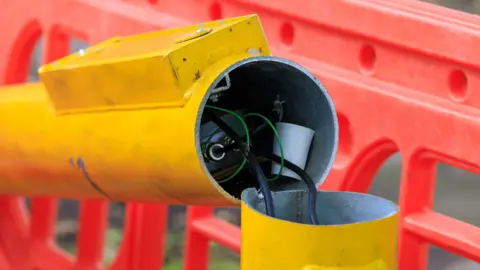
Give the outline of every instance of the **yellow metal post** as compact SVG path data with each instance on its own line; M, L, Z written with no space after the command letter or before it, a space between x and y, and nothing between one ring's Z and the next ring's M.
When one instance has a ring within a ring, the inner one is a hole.
M128 37L117 37L44 66L40 68L41 83L3 87L0 92L0 192L4 194L56 196L74 198L109 198L113 200L158 202L177 204L230 205L238 202L235 198L226 193L205 170L201 163L197 130L200 114L213 83L219 75L233 65L247 59L271 55L258 17L253 15Z
M395 204L387 200L372 195L346 192L329 192L319 191L317 201L317 214L321 225L310 225L308 218L308 194L304 191L286 191L274 193L273 197L277 213L277 218L266 217L263 200L259 198L257 191L253 189L248 189L242 193L242 235L241 268L247 270L356 270L392 270L396 269L398 219L398 210Z

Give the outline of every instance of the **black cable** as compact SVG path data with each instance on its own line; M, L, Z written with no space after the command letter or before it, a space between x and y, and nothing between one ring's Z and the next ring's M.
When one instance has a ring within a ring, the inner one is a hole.
M313 181L310 176L306 172L306 171L302 169L293 163L285 159L284 160L284 166L294 172L301 177L307 186L309 193L309 215L311 223L315 225L319 225L319 221L316 212L316 208L317 190ZM274 154L265 154L264 157L272 161L280 164L281 160L281 157Z
M236 148L236 144L234 143L227 145L223 148L216 150L215 152L219 154L230 152L232 150ZM252 131L250 131L250 134L251 136L256 135L256 134L264 129L269 126L268 123L262 123L261 125L256 128ZM242 138L242 141L245 141L246 136L244 136L240 138Z
M262 191L265 203L266 213L268 216L275 217L274 205L272 195L265 176L257 159L254 153L251 152L248 145L243 141L240 135L236 132L226 123L222 119L212 112L212 120L218 127L224 131L226 135L230 137L235 143L237 147L241 150L243 154L247 159L249 163L250 170L253 175L257 180Z
M252 174L256 178L260 185L264 198L266 209L266 214L271 217L275 217L275 211L272 194L270 189L268 185L268 182L264 173L259 163L255 154L250 150L247 154L247 159L249 163L249 167Z
M267 215L269 215L269 205L268 201L271 200L271 210L274 212L273 202L266 178L257 160L256 155L252 153L249 148L239 134L237 133L217 115L213 114L212 121L221 129L226 133L226 135L233 139L235 143L218 150L216 152L220 154L228 151L232 151L234 147L228 147L231 146L236 146L236 148L240 149L249 162L252 174L256 177L259 182L261 188L264 193L265 203L267 210ZM284 160L284 166L299 175L305 183L309 191L309 217L312 224L319 225L319 221L317 216L316 209L317 190L313 181L306 171L302 169L293 163L285 159ZM281 157L273 154L265 154L264 157L272 161L280 164L282 159ZM265 192L264 186L265 186L269 192ZM270 198L267 198L266 193L268 194ZM264 185L261 184L265 181ZM258 127L256 131L259 131Z
M269 127L268 123L264 122L258 126L254 129L250 131L250 136L253 136L257 134L261 131L268 127ZM236 148L236 144L234 143L227 145L223 148L217 150L216 153L220 154L229 152L234 149ZM245 134L242 138L242 141L245 141L246 137ZM270 121L272 117L268 117L269 119ZM273 120L272 122L274 122Z
M319 225L318 218L316 212L316 208L317 190L313 181L310 176L306 172L306 171L302 169L293 163L285 159L284 160L284 167L289 169L296 173L296 174L300 176L305 183L309 191L309 216L311 223L315 225ZM270 160L279 164L281 163L281 157L273 154L265 154L264 157ZM228 148L228 146L217 150L216 153L221 154L233 150L233 147ZM264 179L265 177L259 165L259 170L262 172ZM257 175L258 172L252 172L252 174ZM230 145L236 146L238 144L234 143ZM247 150L249 154L252 152ZM247 157L250 163L250 158ZM222 129L224 128L218 126ZM227 135L229 133L225 132ZM256 162L256 156L255 159Z

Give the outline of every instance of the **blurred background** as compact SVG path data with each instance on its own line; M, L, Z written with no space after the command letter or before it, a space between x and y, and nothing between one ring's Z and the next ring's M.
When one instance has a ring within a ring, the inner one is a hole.
M479 197L475 197L480 194L480 178L476 175L450 166L446 164L439 164L437 168L437 177L434 209L438 212L448 215L476 226L480 226L480 220ZM165 264L165 270L177 270L182 269L182 265L185 221L185 207L177 206L171 206L169 210L168 225L169 230L166 241ZM77 222L79 210L79 205L77 201L69 200L59 200L59 211L56 232L58 245L74 255L76 251ZM390 158L380 169L375 178L371 193L397 202L401 172L401 156L398 154ZM105 250L105 263L109 264L113 260L122 237L125 208L124 203L114 203L110 205L109 228L107 235ZM480 264L465 259L432 246L430 249L429 270L480 270ZM210 270L230 270L239 269L239 255L212 244L210 255ZM459 10L466 12L480 14L480 0L428 0L428 2ZM40 54L43 40L39 40L32 57L29 80L34 81L39 80L36 71L40 64ZM239 209L221 209L216 209L216 215L229 222L240 225ZM87 44L79 40L71 40L71 52L87 47Z

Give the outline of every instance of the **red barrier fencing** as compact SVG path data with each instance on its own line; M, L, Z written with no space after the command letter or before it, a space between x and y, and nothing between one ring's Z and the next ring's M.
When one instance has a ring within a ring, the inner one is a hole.
M322 188L367 192L378 167L392 154L401 151L403 164L400 194L401 216L401 234L399 254L399 270L420 270L426 267L428 242L465 257L480 262L480 229L432 210L436 162L442 162L471 171L480 172L479 140L480 136L480 92L473 90L480 87L480 18L470 15L416 1L352 0L259 1L249 0L182 0L180 5L177 0L20 0L10 1L0 0L0 27L4 36L0 45L0 83L16 83L26 80L29 54L40 35L44 37L44 61L51 61L67 53L69 39L74 37L94 44L115 35L122 35L253 13L259 14L275 54L299 62L317 75L332 95L338 111L340 127L340 148L333 170ZM0 269L101 269L108 207L106 202L82 201L77 258L69 256L55 246L52 239L56 214L56 200L51 198L33 199L30 220L26 216L22 199L6 196L0 199ZM119 252L110 269L146 270L161 269L163 242L165 231L166 206L133 203L128 205L124 238ZM190 207L188 211L185 270L203 270L207 268L208 241L216 241L237 252L240 248L239 229L213 217L211 207Z

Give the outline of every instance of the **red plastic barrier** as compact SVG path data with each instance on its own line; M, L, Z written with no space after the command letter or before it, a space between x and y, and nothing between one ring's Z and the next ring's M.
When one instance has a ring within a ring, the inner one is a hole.
M415 1L351 0L260 1L248 0L183 0L179 5L177 0L101 0L17 0L0 2L0 29L4 32L0 48L0 83L24 82L27 74L28 56L40 34L45 38L45 61L51 61L66 53L69 38L74 37L93 43L115 36L253 13L259 13L275 54L298 62L317 74L332 95L338 110L340 126L340 150L332 172L322 188L329 189L367 191L378 168L390 156L398 151L402 153L403 169L400 206L402 214L399 268L406 270L424 270L427 262L427 244L432 243L460 255L480 262L480 229L432 211L436 162L442 162L471 171L480 172L480 157L478 153L480 92L474 90L480 87L479 17ZM78 257L72 258L56 248L52 239L56 210L55 199L39 198L33 200L31 220L27 220L21 199L7 196L0 199L0 269L100 269L107 212L106 202L82 202ZM161 269L166 207L161 205L129 204L127 213L128 217L121 249L111 269ZM185 270L206 270L209 241L216 241L237 252L240 248L239 230L213 217L211 207L190 207L188 211Z

